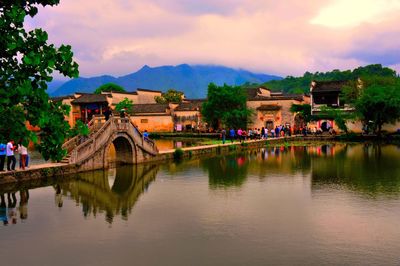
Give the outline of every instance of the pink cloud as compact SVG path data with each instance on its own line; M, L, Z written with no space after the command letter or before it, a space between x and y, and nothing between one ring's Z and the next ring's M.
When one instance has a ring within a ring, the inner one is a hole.
M391 60L387 60L399 47L398 29L400 25L400 19L395 15L371 24L366 23L353 27L334 28L311 23L312 19L319 15L321 9L335 1L308 1L292 0L288 1L238 0L205 1L189 0L149 0L113 1L103 0L71 1L61 0L60 6L42 9L37 17L28 21L29 27L42 27L48 31L52 42L71 44L83 76L105 74L122 75L136 70L146 64L154 66L158 65L187 63L198 64L220 64L262 72L284 75L297 75L309 71L325 71L337 68L346 69L370 63L386 63L396 67L400 64L400 58L391 56Z

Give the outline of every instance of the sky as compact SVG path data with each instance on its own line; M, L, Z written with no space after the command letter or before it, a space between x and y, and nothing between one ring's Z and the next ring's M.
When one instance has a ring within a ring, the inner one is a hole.
M81 76L96 76L106 74L117 76L125 75L136 71L144 65L148 65L152 67L164 65L193 64L212 64L244 69L259 73L275 74L283 76L292 75L296 76L301 75L306 71L329 71L335 69L345 70L368 64L377 63L391 67L400 73L400 4L400 0L202 0L61 0L58 6L42 8L37 16L26 21L26 28L43 27L49 34L49 41L58 44L70 44L73 48L75 60L79 63Z

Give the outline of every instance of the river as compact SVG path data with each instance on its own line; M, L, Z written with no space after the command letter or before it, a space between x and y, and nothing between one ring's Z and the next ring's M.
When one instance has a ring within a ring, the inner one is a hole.
M0 209L0 255L2 265L322 265L398 265L400 261L400 147L395 145L351 144L336 143L327 145L267 147L243 153L208 157L180 162L128 167L85 173L69 178L61 178L47 186L21 184L18 191L3 194Z

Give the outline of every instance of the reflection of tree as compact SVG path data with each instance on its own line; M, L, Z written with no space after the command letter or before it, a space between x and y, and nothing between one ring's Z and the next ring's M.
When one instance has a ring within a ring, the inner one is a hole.
M246 158L246 154L242 154L238 155L229 155L206 159L201 161L202 167L208 171L209 179L209 184L211 188L227 187L234 186L241 186L244 182L246 180L248 167L248 159Z
M116 168L116 171L109 176L109 172L105 171L97 171L84 173L80 174L76 180L60 184L64 194L67 194L77 202L82 205L82 210L85 217L92 214L95 216L99 213L105 212L106 220L111 223L116 215L121 215L123 219L127 219L139 197L148 187L151 182L155 180L158 169L158 165L141 165L137 166L128 166ZM114 179L113 185L109 183L109 178Z
M312 184L314 189L322 186L335 184L344 186L349 189L357 191L370 195L387 194L400 194L400 165L397 163L400 159L400 155L394 146L386 146L365 144L363 145L348 145L333 157L312 157Z

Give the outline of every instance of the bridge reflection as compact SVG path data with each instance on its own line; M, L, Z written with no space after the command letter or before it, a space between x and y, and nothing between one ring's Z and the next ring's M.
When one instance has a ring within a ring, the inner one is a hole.
M67 195L71 198L78 204L82 206L82 210L85 217L92 216L96 216L100 213L105 213L106 221L112 223L116 215L121 215L122 219L127 219L137 201L142 193L146 191L150 183L155 180L159 168L158 165L144 165L130 166L132 165L101 171L88 172L79 174L78 178L72 181L60 184L56 188L56 202L57 200L57 195ZM63 204L59 201L55 204L59 206Z

